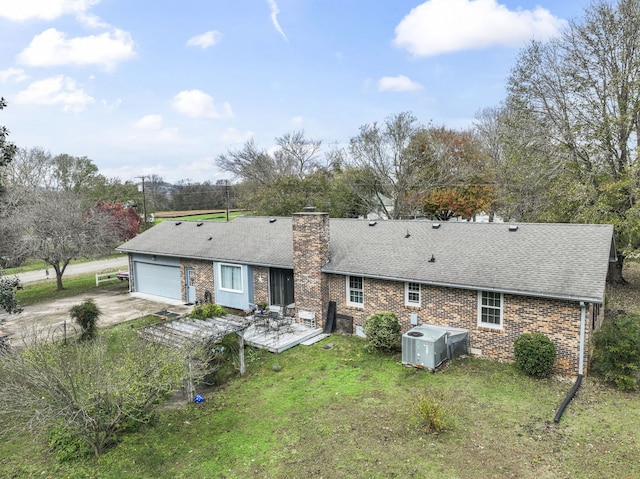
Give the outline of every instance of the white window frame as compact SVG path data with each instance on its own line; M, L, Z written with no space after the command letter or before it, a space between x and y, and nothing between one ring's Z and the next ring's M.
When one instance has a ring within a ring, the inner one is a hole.
M477 323L479 327L495 329L503 329L503 319L504 301L504 297L503 293L499 293L490 291L478 291L478 310ZM483 321L483 309L486 309L494 311L499 311L499 324L492 323ZM498 295L500 303L499 307L483 304L483 295L485 294Z
M416 282L405 282L405 306L421 307L421 284ZM410 298L410 293L417 294L417 301L412 301ZM418 289L417 290L411 290L411 285L417 285Z
M218 274L220 283L219 288L222 291L230 292L235 293L243 293L243 268L241 265L226 263L218 263ZM223 267L229 267L238 269L240 273L240 277L239 281L240 285L240 289L227 288L224 285L223 275L222 271Z
M346 276L346 302L348 306L358 307L363 308L364 306L364 277L360 276ZM359 289L351 287L351 278L359 278L361 282L361 288ZM351 296L352 291L355 292L359 292L362 298L362 302L356 302L352 301Z

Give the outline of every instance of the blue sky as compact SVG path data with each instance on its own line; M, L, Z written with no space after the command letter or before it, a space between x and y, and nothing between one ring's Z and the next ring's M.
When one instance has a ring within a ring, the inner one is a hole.
M213 158L253 138L260 147L271 149L275 137L303 128L309 138L322 140L324 146L345 145L361 125L409 110L422 122L456 128L469 127L479 109L496 106L504 99L506 79L519 51L532 38L545 40L557 35L569 19L581 17L590 0L378 0L27 0L0 0L0 93L10 104L0 115L0 124L10 128L10 139L20 147L42 147L53 153L89 157L106 176L129 180L141 175L157 174L168 180L214 181L229 177L215 169Z

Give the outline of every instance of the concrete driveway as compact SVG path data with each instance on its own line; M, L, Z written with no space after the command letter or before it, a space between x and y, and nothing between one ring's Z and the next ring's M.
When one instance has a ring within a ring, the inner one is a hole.
M34 335L50 337L61 337L65 323L70 330L76 325L69 315L70 308L89 297L93 298L101 311L101 315L98 321L98 327L107 327L161 311L166 311L180 315L187 314L191 311L192 307L173 300L123 291L122 288L106 288L89 293L25 306L23 313L10 315L4 312L0 314L0 330L9 336L13 345L18 346L26 339L27 343Z

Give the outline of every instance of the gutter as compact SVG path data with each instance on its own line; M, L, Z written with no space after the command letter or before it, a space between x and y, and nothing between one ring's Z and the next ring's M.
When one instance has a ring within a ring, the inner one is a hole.
M580 302L581 312L579 352L579 362L578 375L575 383L572 389L571 389L558 410L554 419L555 424L559 422L566 408L577 392L580 387L583 378L584 366L585 339L586 319L586 306L584 302Z

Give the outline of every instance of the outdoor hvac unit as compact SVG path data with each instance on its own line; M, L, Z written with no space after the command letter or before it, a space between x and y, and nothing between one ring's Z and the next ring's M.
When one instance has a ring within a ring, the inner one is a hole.
M447 359L453 359L468 352L468 331L454 328L450 328L434 325L421 325L413 328L402 336L402 364L425 369L434 370Z
M402 363L406 365L433 370L437 368L443 361L447 359L447 354L446 331L435 329L424 326L416 326L402 336Z

